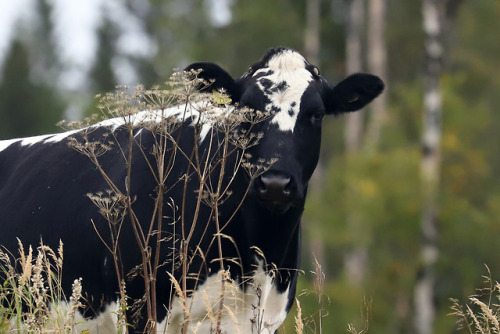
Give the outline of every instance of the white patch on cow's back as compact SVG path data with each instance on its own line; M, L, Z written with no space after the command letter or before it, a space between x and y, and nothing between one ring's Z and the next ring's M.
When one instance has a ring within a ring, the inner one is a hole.
M56 134L51 134L4 140L0 140L0 152L4 150L14 143L18 143L22 146L29 146L41 143L53 143L62 141L81 131L90 130L102 127L108 127L113 131L126 124L132 124L133 127L139 127L147 123L160 123L164 118L177 117L177 121L191 120L192 125L197 124L201 126L200 135L200 143L203 141L211 128L215 118L233 111L235 107L223 108L214 107L210 102L202 102L190 104L186 107L186 105L179 105L163 110L150 110L142 111L132 115L123 117L118 117L105 120L86 128L68 131Z
M283 293L278 292L273 282L273 278L260 267L255 273L251 282L247 287L246 291L242 290L241 283L228 280L224 281L224 291L222 292L222 280L225 273L221 271L217 274L208 277L206 281L189 297L186 304L189 310L189 317L188 332L205 333L211 333L216 328L221 296L223 296L223 305L220 329L222 333L240 333L273 334L280 326L287 316L286 307L288 302L289 288ZM185 319L182 302L179 298L175 298L167 318L157 325L157 333L180 333Z
M1 140L0 143L0 152L7 148L8 147L12 144L20 140L16 139L10 139L8 140Z
M313 79L312 75L306 68L306 61L300 54L292 50L285 50L272 57L267 63L267 67L260 69L254 73L254 76L258 74L265 74L256 81L260 89L270 101L270 104L266 105L266 111L276 113L272 118L271 123L277 124L281 131L289 131L293 132L300 109L301 98ZM272 87L266 87L266 79L272 83Z

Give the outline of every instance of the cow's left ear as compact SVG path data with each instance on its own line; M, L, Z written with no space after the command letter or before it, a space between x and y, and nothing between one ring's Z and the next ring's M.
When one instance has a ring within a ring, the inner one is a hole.
M239 90L237 85L231 75L219 66L213 63L207 62L198 62L190 65L185 68L185 71L195 70L196 71L201 70L198 77L207 81L208 82L213 82L210 86L206 87L200 87L200 91L205 92L212 92L215 88L215 90L219 90L223 89L229 96L233 101L239 101Z
M328 95L326 98L326 108L328 114L336 114L355 111L361 109L379 95L384 90L384 83L379 77L369 74L364 74L358 73L350 76L345 79L329 90Z

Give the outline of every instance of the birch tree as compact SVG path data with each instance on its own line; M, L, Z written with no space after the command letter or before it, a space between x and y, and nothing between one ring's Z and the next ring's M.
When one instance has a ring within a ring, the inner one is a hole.
M362 238L360 237L361 221L354 204L356 200L356 190L354 186L347 185L347 195L351 204L346 214L347 233L352 242L352 249L345 254L344 263L348 280L352 284L356 286L361 284L365 275L367 260L367 251ZM350 74L363 71L363 40L364 18L364 0L351 0L348 11L347 33L346 40L346 68L347 74ZM345 137L347 164L351 163L353 157L360 152L361 148L363 125L363 113L357 112L346 115L346 122Z
M364 0L351 0L349 3L346 42L346 70L347 74L351 74L363 71L362 46L362 40L364 24ZM345 137L347 154L358 152L361 144L362 124L362 113L357 112L346 115L346 124Z
M423 110L421 173L422 201L421 226L422 242L420 254L420 266L414 291L415 311L414 319L416 334L429 334L433 332L433 326L435 319L436 308L434 302L435 269L439 254L438 241L438 213L439 207L438 203L441 159L442 103L442 93L440 89L440 77L442 70L443 46L442 38L444 13L443 12L443 0L423 0L422 12L423 16L423 28L425 35L425 56Z

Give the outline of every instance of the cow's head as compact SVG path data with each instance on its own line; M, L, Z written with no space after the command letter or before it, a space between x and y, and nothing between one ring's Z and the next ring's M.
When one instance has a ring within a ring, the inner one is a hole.
M378 77L368 74L354 74L335 85L331 85L321 76L318 68L310 64L296 51L286 48L275 48L266 53L262 60L251 66L246 74L235 80L225 70L212 63L196 63L188 66L186 70L201 70L200 77L214 83L205 90L224 89L231 98L233 103L258 110L270 112L274 115L258 126L265 136L252 154L253 158L268 159L277 158L277 162L254 182L251 195L259 198L265 206L272 211L281 213L286 211L295 203L303 204L308 182L318 162L320 147L322 119L324 115L334 115L359 110L380 94L385 86Z

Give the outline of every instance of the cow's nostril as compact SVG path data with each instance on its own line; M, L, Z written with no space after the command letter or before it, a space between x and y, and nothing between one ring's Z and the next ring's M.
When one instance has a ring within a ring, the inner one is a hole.
M287 176L271 175L262 175L259 179L258 189L260 197L265 200L275 202L283 202L288 200L291 193L290 188L291 178Z

